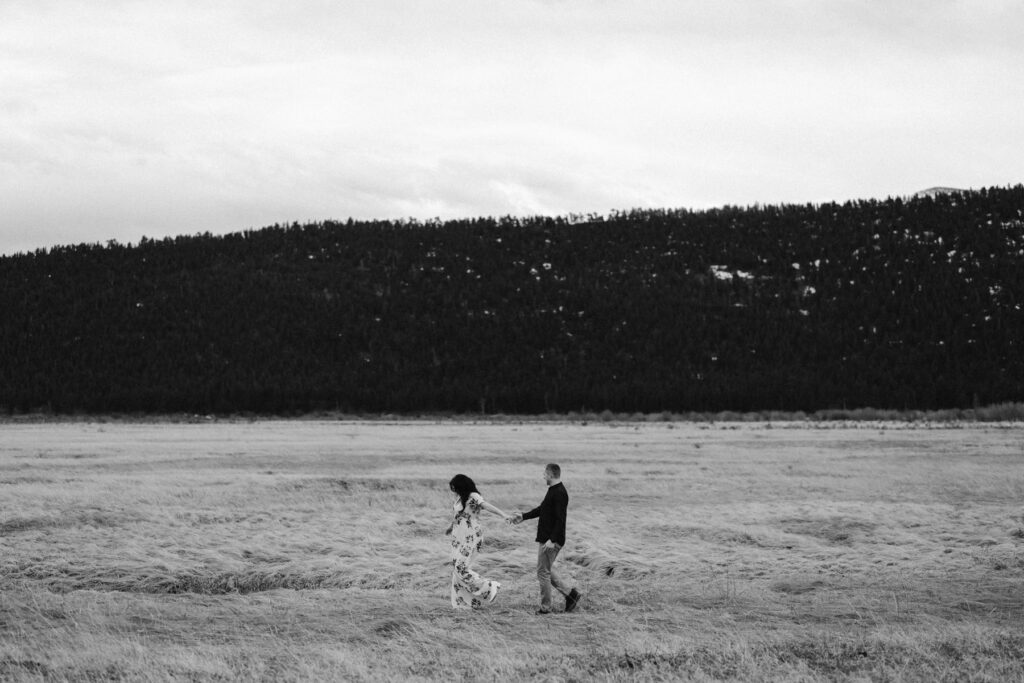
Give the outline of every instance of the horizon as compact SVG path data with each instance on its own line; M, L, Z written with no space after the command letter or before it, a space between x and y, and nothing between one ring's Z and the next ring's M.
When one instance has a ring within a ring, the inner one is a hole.
M55 247L209 233L221 235L292 222L457 219L469 217L600 214L621 210L824 203L903 196L935 187L975 188L1012 186L1023 181L1024 110L1024 5L1007 0L873 3L731 0L716 4L642 0L624 5L602 1L526 0L485 5L469 0L429 0L413 5L392 0L285 6L266 0L209 5L189 0L180 5L91 5L81 0L11 1L0 9L0 256Z
M591 212L586 213L574 212L559 214L519 214L451 216L443 219L438 217L356 218L352 217L338 218L327 217L302 221L291 220L234 230L189 232L172 233L155 237L143 234L139 239L123 241L115 238L68 243L51 244L17 252L0 253L1 258L81 246L97 245L102 247L112 245L132 248L140 246L144 239L155 242L207 235L215 237L225 237L253 231L257 232L268 229L321 224L370 223L381 221L406 222L425 224L438 220L442 223L491 218L496 219L508 216L520 218L563 218L573 225L605 220L617 211L687 211L699 213L729 208L752 210L769 207L798 206L813 206L817 208L831 204L841 205L847 202L874 201L883 202L899 199L905 201L944 194L980 192L984 190L1020 187L1023 183L1013 183L1008 185L971 188L957 188L945 186L933 186L903 195L890 194L884 197L856 197L818 202L786 202L768 203L756 202L744 205L726 203L704 207L662 206L617 208L605 213Z

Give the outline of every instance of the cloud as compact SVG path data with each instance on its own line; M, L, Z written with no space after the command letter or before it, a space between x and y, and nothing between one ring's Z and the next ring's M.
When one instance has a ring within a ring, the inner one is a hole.
M261 0L156 5L148 2L9 1L0 5L0 196L7 217L0 231L0 252L60 241L101 241L204 231L222 232L292 220L606 211L615 208L838 199L899 193L937 184L972 186L1020 182L1024 125L1017 114L1024 104L1021 4L1010 2L883 2L786 0L777 3L669 0L484 3L472 0L283 3Z

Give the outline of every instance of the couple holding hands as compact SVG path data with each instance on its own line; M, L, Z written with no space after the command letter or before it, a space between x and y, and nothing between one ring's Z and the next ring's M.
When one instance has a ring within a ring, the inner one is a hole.
M537 614L549 614L551 610L551 590L552 586L565 596L565 612L571 612L576 608L582 595L554 571L553 564L565 542L568 495L560 479L561 472L558 464L548 464L544 471L544 478L549 490L541 504L528 512L507 514L483 499L472 480L464 474L457 474L450 482L450 489L458 498L453 504L454 520L445 533L451 536L451 552L453 567L451 590L451 603L454 608L465 609L480 607L484 600L493 602L501 586L499 582L482 578L470 567L483 540L478 514L484 510L503 517L508 523L517 525L525 520L538 518L536 540L538 544L537 575L540 586L541 604Z

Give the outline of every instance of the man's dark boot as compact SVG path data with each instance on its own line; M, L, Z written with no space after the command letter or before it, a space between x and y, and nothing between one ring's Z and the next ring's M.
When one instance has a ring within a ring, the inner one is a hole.
M583 596L574 587L566 597L565 612L571 612L575 610Z

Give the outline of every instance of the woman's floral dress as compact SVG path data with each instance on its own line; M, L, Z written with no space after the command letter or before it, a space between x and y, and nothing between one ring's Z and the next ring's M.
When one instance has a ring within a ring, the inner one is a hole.
M455 515L451 536L451 555L453 563L451 590L451 605L457 609L478 608L489 593L494 582L483 578L470 568L473 560L482 543L482 534L478 518L482 506L483 500L479 493L471 493L464 507L459 499L453 504Z

